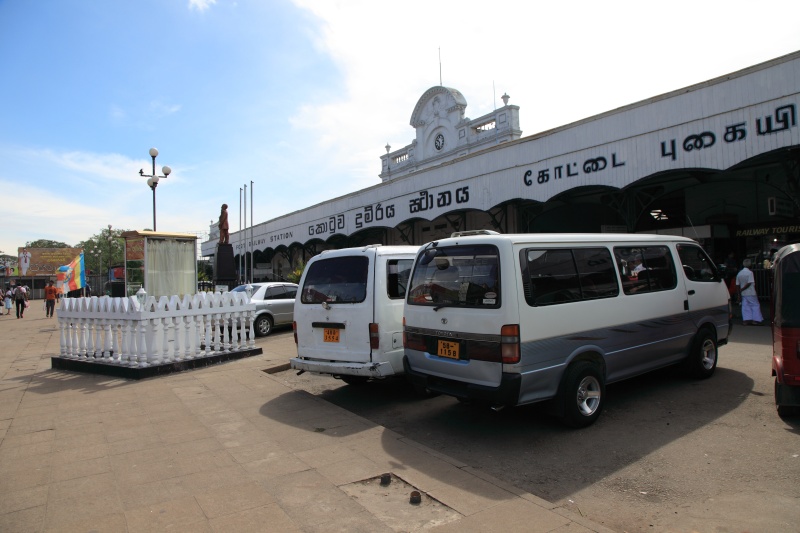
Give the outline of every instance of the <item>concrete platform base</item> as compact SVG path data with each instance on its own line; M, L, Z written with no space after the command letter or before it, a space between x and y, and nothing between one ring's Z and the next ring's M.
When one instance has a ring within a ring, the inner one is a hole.
M251 349L243 350L196 359L171 362L142 368L127 367L83 360L70 359L59 357L51 357L51 368L55 369L110 376L136 380L190 370L209 366L263 354L262 348L258 347Z

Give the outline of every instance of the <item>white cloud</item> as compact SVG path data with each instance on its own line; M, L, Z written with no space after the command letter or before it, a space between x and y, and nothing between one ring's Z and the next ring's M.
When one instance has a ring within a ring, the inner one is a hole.
M416 135L408 120L419 97L429 88L440 84L439 48L443 85L461 90L468 103L465 115L474 119L501 105L500 96L505 92L511 96L510 104L519 105L523 135L530 135L718 76L789 52L798 45L796 37L785 42L786 49L775 54L775 44L744 38L753 28L770 26L775 14L799 11L793 2L769 1L757 11L740 4L678 0L668 5L646 4L636 1L546 3L523 0L509 0L496 6L475 0L431 2L408 0L390 9L386 3L356 0L293 0L320 20L315 45L329 55L344 77L342 91L326 100L306 102L290 120L293 128L315 143L313 150L332 172L354 170L359 187L378 183L381 156L387 141L396 150L410 143Z
M165 104L159 101L152 101L149 106L149 113L155 115L155 118L162 118L169 115L176 113L181 110L181 105L177 104Z
M189 0L189 6L190 10L195 9L201 12L209 9L212 5L216 4L216 0Z

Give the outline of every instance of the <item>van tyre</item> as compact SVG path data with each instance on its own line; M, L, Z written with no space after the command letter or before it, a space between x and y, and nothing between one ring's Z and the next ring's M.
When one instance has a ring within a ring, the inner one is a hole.
M255 332L257 336L261 337L269 335L271 333L273 326L273 322L271 318L267 315L262 315L256 320L255 327Z
M689 355L684 362L684 369L689 376L700 379L705 379L711 377L716 369L718 357L718 347L714 334L705 327L698 332L690 349Z
M565 376L561 396L563 411L562 420L566 425L576 428L580 428L588 426L595 422L601 413L604 403L605 386L602 374L596 365L586 361L580 361L570 366Z

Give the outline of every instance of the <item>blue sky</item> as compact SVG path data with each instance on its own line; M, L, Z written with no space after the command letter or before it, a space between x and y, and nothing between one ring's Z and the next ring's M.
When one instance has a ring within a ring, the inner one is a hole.
M387 141L395 150L411 142L415 134L408 121L418 98L429 88L439 84L439 49L443 84L460 90L468 102L466 116L474 118L491 111L505 91L519 107L523 135L529 135L800 50L800 31L784 21L800 20L800 1L653 2L627 1L554 3L509 0L498 4L465 0L383 2L378 0L0 0L0 201L3 209L0 251L13 255L27 240L48 239L75 244L107 227L137 229L152 228L152 192L137 171L151 172L150 147L158 147L157 170L168 164L174 172L156 188L158 230L206 233L222 202L229 203L233 231L239 228L239 188L253 181L256 224L380 182L380 159Z

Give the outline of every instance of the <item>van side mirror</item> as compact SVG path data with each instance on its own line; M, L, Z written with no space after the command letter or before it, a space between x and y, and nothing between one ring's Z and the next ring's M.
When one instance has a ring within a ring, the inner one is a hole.
M430 263L438 254L439 256L437 249L431 248L424 251L420 259L420 265L426 265Z

